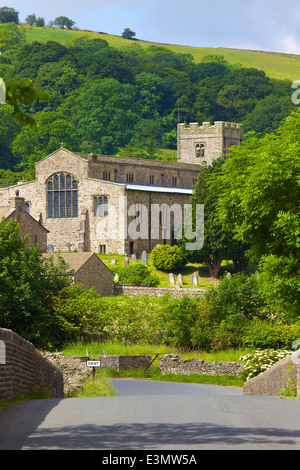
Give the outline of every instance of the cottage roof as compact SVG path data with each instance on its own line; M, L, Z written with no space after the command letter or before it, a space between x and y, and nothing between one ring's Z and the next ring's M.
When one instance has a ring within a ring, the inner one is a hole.
M59 256L63 258L63 259L75 273L92 257L95 256L97 257L99 261L109 272L113 277L113 273L109 269L97 256L94 252L80 252L76 253L48 253L42 255L45 256L49 256L47 257L53 256L54 263L58 261Z

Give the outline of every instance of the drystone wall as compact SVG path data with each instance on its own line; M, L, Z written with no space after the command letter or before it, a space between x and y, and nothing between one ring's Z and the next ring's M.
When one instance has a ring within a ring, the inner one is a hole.
M49 391L51 396L55 398L60 398L64 397L63 380L62 372L50 362L35 348L33 344L25 340L11 330L0 328L0 344L1 348L0 363L0 399L6 399L13 398L27 393L32 390L37 390L42 387Z
M141 286L127 285L115 284L115 295L119 295L123 294L127 296L133 297L147 295L151 297L161 297L167 294L172 298L178 299L182 298L183 295L187 295L191 297L203 296L206 289L196 288L178 288L180 289L172 288L160 288Z
M151 356L147 355L107 355L103 355L98 357L101 364L101 368L106 369L114 369L118 371L123 370L145 368L150 365L151 360Z
M243 391L245 395L262 395L271 396L280 395L284 389L290 387L294 384L296 384L297 391L297 395L300 396L300 352L299 354L299 358L294 355L288 356L274 364L271 368L266 370L255 377L245 382Z
M160 370L162 374L172 373L181 374L200 374L217 376L222 375L240 376L243 370L244 365L242 363L234 362L212 362L194 358L190 359L181 359L179 355L175 354L167 354L161 357L160 364Z

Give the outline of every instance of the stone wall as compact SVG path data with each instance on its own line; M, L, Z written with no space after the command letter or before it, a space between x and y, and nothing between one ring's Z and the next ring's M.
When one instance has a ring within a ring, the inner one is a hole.
M166 354L161 358L160 363L160 370L162 374L172 373L179 374L200 374L217 376L221 375L240 376L243 370L243 364L236 362L216 362L206 361L199 359L191 358L193 359L181 359L179 355L175 354Z
M64 395L62 373L35 348L33 344L25 340L11 330L0 328L0 338L2 349L0 364L0 399L6 399L25 394L32 390L37 390L41 387L47 389L52 397L61 399Z
M150 364L151 360L151 356L145 355L103 355L99 357L102 369L113 369L118 371L123 370L146 368Z
M127 285L115 284L115 295L126 295L132 297L147 295L151 297L161 297L167 294L172 298L182 298L183 295L187 295L193 297L200 296L204 296L205 289L197 288L182 288L178 289L172 288L160 288L141 286Z
M297 395L300 396L300 363L296 364L294 363L298 361L293 360L293 356L289 356L274 364L271 368L261 373L255 377L247 381L244 386L244 395L264 395L269 396L280 395L283 389L288 386L294 381L296 381L297 387Z

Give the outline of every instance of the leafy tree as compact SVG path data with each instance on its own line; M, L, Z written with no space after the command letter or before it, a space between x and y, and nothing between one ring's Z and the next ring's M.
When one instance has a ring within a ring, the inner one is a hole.
M253 261L258 262L262 271L261 278L264 291L268 298L277 309L294 314L298 319L300 303L299 253L300 241L299 237L300 225L298 202L300 195L299 185L300 163L300 141L299 137L300 121L300 110L295 110L288 116L275 134L269 134L262 138L250 133L246 138L241 146L233 149L231 153L231 158L227 160L213 184L219 195L219 212L221 220L228 227L233 227L239 241L252 245L249 252Z
M58 344L61 330L53 313L52 304L53 298L65 287L71 285L72 279L71 273L62 259L56 265L51 258L44 260L39 248L26 249L26 239L19 238L19 227L16 221L11 220L7 223L3 218L0 223L0 326L11 329L26 339L33 342L37 347L46 347Z
M235 260L235 265L238 271L245 268L247 264L246 250L248 246L242 244L234 239L234 234L230 228L226 228L222 223L218 215L217 206L218 199L216 194L210 189L210 180L216 176L221 170L224 161L221 156L219 159L214 161L211 166L203 167L199 175L191 201L194 209L197 204L204 204L204 243L202 249L187 251L185 249L185 239L179 240L182 252L187 259L192 262L204 263L208 266L210 274L213 278L217 278L223 260Z
M39 27L44 27L45 25L45 19L42 17L38 17L36 20L36 26Z
M25 19L25 22L30 25L33 26L36 22L37 18L35 14L30 14L32 15L28 15Z
M0 23L9 23L13 22L18 24L19 22L19 12L17 11L13 8L5 7L1 7L0 10Z
M25 41L25 35L23 30L14 23L12 22L0 25L0 47L1 51L4 51L21 46Z
M0 168L7 169L13 169L16 163L12 150L12 141L17 135L20 130L20 124L14 119L12 109L10 106L1 105L0 108Z
M136 33L134 32L129 28L125 28L122 34L122 37L125 39L131 39L136 36Z
M63 29L66 27L68 29L72 29L72 28L75 24L75 22L67 17L65 16L58 16L60 17L56 17L54 21L54 25L59 27Z

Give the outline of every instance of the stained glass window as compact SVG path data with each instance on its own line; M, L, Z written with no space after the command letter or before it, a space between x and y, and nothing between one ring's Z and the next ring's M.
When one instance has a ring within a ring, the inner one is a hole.
M70 174L61 173L52 176L47 183L47 192L48 214L48 218L62 219L69 218L69 219L78 217L78 181Z

